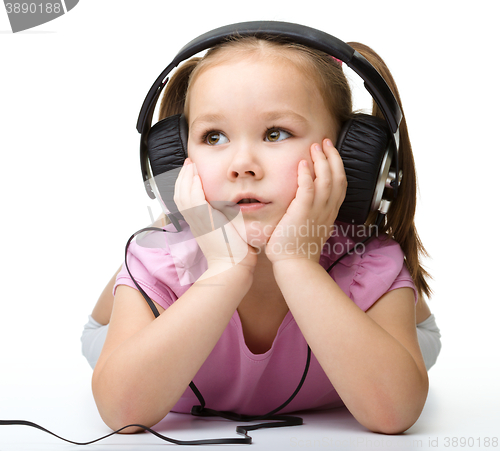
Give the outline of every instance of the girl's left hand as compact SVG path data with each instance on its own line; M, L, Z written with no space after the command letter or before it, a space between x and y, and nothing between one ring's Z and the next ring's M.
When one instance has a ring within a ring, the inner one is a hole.
M331 234L333 225L346 195L347 181L342 160L329 138L322 141L322 147L318 144L312 144L310 151L316 177L313 181L313 174L306 160L300 161L298 169L298 186L296 196L292 201L283 217L274 230L266 245L266 255L272 263L287 259L300 259L307 258L319 263L322 247Z

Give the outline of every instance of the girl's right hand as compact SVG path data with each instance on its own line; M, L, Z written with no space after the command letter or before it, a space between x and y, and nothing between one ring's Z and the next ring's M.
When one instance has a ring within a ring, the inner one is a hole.
M246 268L253 274L254 269L257 262L257 255L255 250L247 244L238 231L239 228L244 237L244 224L240 213L231 221L220 211L214 208L206 199L201 180L197 172L195 164L187 157L175 183L174 200L177 207L189 225L191 231L207 260L208 268L218 273L232 268L237 265Z

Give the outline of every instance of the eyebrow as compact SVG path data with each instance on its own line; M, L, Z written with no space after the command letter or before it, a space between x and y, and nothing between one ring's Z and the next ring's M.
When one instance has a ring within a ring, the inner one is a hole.
M212 123L221 122L225 120L225 116L222 114L207 113L209 114L203 114L195 119L191 125L192 127L197 125L199 123L211 124Z
M304 122L308 122L307 119L292 110L278 110L276 111L272 111L261 114L263 118L268 121L277 121L283 119L290 119L294 121Z
M294 121L306 123L307 119L292 110L279 110L275 111L271 111L260 114L265 121L278 121L282 119L289 119ZM211 124L212 123L221 122L225 120L225 116L223 114L213 113L207 113L197 117L193 122L191 126L193 127L199 123Z

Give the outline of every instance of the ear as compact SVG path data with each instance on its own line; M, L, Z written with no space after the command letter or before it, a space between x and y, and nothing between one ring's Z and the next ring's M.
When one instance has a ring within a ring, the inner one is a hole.
M338 215L337 219L342 222L361 224L365 222L372 208L375 192L379 178L384 176L381 172L381 168L384 158L389 151L389 130L384 120L374 116L363 114L358 114L345 123L339 135L336 147L343 161L348 183L347 193Z

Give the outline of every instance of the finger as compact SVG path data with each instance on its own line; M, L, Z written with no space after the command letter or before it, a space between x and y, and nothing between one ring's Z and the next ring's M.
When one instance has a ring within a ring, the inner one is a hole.
M175 187L175 188L180 187L184 178L189 164L191 164L191 160L188 158L187 157L184 161L183 165L182 165L176 180Z
M311 171L308 163L306 160L302 160L299 164L298 171L298 186L296 196L292 203L294 208L300 208L300 206L304 206L308 208L313 204L315 191L314 184Z
M192 173L191 192L190 192L193 204L196 205L207 202L203 188L202 182L197 170L195 163L192 163Z
M178 210L179 209L181 208L179 204L180 202L180 194L182 182L185 172L187 163L187 159L186 159L183 164L183 165L180 170L174 185L174 201L177 206Z
M338 151L335 147L330 140L325 140L324 147L331 169L333 179L341 184L346 180L346 176L343 162L341 157Z
M193 180L193 166L190 160L186 159L177 179L175 184L174 193L174 201L178 207L179 211L181 211L192 206L191 195L191 191Z
M323 148L318 144L313 144L311 151L311 156L313 160L316 177L314 181L315 194L314 205L322 208L329 203L328 201L332 194L332 188L333 184L332 179L332 169L331 164L324 150L325 142L323 142Z
M347 180L342 159L336 148L335 148L330 140L324 140L324 146L325 152L330 165L333 183L332 186L332 201L342 203L346 193L347 185Z

